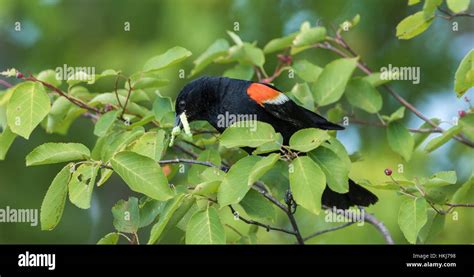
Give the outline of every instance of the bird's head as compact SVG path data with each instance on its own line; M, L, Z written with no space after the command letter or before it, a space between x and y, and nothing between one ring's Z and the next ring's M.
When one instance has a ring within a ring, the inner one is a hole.
M180 126L181 128L182 123L179 117L184 113L189 121L202 120L206 120L210 110L209 104L210 105L214 102L215 94L215 77L200 77L184 86L177 98L175 105L176 118L175 119L175 126Z

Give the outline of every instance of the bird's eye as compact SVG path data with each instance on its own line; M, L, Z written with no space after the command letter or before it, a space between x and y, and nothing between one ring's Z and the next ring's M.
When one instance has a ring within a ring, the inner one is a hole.
M186 106L186 102L183 100L182 100L178 103L178 107L182 110L184 110L185 106Z

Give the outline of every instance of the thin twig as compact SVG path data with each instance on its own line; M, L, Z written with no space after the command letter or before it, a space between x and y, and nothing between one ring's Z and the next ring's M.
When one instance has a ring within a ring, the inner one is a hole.
M256 221L244 218L245 217L240 216L230 204L229 207L231 210L232 214L238 218L240 220L241 220L247 224L254 225L261 227L263 227L268 232L271 230L277 231L293 235L296 235L295 232L287 230L282 228L276 227Z
M6 81L1 79L0 80L0 84L6 87L7 88L13 87L12 86L12 85Z
M306 241L320 235L330 232L345 228L346 227L350 226L357 222L352 221L341 225L332 227L330 228L318 231L304 238L304 241Z

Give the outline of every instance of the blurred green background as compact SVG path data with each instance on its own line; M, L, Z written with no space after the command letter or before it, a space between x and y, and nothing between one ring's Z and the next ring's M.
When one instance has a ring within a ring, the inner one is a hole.
M409 8L406 1L395 0L385 1L374 0L354 1L332 0L321 1L285 0L237 0L233 1L213 0L189 1L180 0L156 1L109 0L95 1L89 0L79 1L43 0L36 1L0 0L0 70L12 67L25 71L35 72L67 64L71 66L95 66L97 73L109 68L121 70L126 74L139 70L147 59L177 45L184 47L193 52L193 57L181 66L189 73L194 59L218 38L228 38L225 30L232 30L236 21L241 29L237 33L246 41L257 41L259 48L271 39L296 31L304 20L309 20L312 24L337 25L357 14L361 16L361 23L347 35L347 40L375 71L391 63L395 66L419 66L421 70L421 84L415 85L408 81L393 82L392 86L428 116L450 120L457 115L458 110L467 109L467 104L461 99L457 99L453 91L454 73L461 59L474 45L474 25L471 18L456 18L460 31L451 31L452 22L439 19L422 35L411 40L401 41L395 37L395 27L400 20L420 9L419 5ZM28 141L17 138L4 161L0 161L0 208L39 208L49 184L62 165L26 167L24 157L36 146L49 141L80 142L90 147L94 146L93 126L89 119L81 118L74 123L67 136L49 135L38 127ZM54 231L40 231L40 227L31 227L26 223L0 223L0 243L94 243L105 234L113 231L111 207L120 199L126 199L133 194L121 180L114 176L105 186L95 190L91 210L82 210L67 202L61 223ZM353 165L351 177L368 179L375 183L386 181L383 170L388 167L395 169L402 160L388 148L384 129L352 126L338 135L350 153L360 151L365 159ZM455 142L451 142L429 155L419 150L409 163L404 163L405 177L426 176L441 170L456 170L460 184L468 178L474 167L474 150ZM458 221L448 216L445 229L428 243L474 243L474 209L458 208ZM378 204L368 209L386 224L397 243L407 243L397 224L399 197L392 191L374 191L381 198ZM315 238L311 243L384 243L381 236L371 225L361 227L353 226ZM304 235L328 226L321 217L314 217L299 209L296 215ZM337 56L319 48L300 55L321 66ZM259 230L258 237L264 243L291 243L294 239L284 234ZM399 107L398 103L383 92L384 102L382 113L389 114ZM187 80L178 80L162 90L163 94L174 97ZM213 65L203 72L210 75L221 75L226 65ZM407 126L418 127L422 122L411 113L404 119ZM266 70L271 72L277 59L273 56L267 56ZM283 80L276 80L277 85L286 90L292 87ZM14 25L17 21L22 23L23 30L15 33ZM131 31L124 32L124 22L130 22ZM148 228L140 234L144 241L148 236ZM282 216L274 224L286 224ZM474 202L474 193L471 189L469 202ZM465 95L474 99L473 89ZM177 242L171 235L165 242ZM175 69L167 74L177 74Z

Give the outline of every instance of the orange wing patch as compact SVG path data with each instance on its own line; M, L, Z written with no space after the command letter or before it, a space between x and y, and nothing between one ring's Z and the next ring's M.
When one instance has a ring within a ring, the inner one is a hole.
M253 83L247 88L247 93L251 99L258 103L259 105L263 106L264 102L268 102L278 98L281 94L280 92L267 86L263 84L257 83Z

